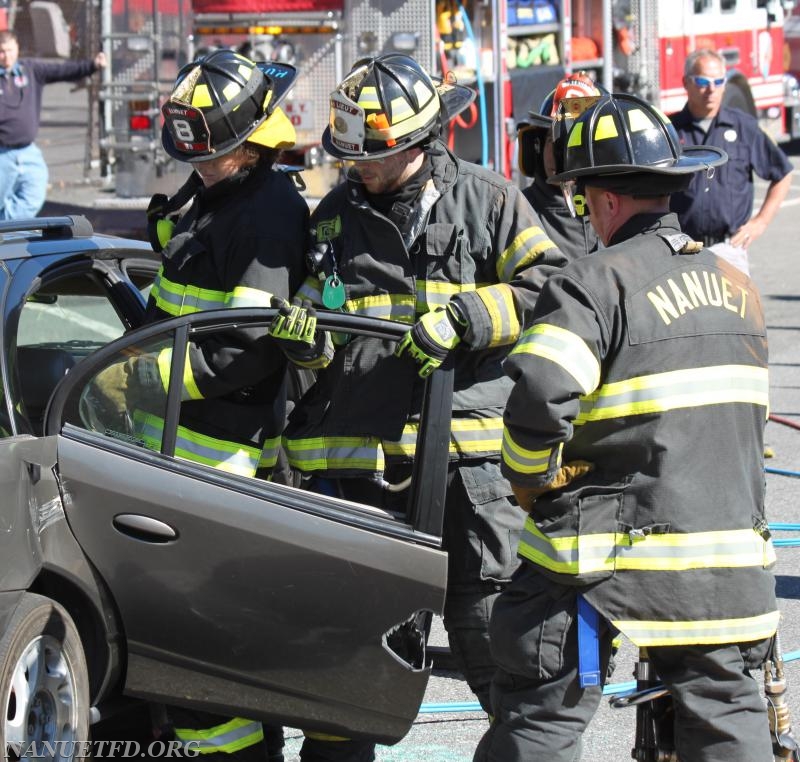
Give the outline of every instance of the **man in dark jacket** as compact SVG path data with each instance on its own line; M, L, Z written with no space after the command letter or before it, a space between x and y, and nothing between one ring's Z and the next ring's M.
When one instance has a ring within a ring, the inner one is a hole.
M685 62L683 82L687 92L687 102L682 111L671 118L683 146L707 145L722 148L728 155L729 161L709 178L699 174L694 177L688 187L672 196L670 209L678 214L682 229L746 272L749 268L747 250L765 231L788 193L792 180L792 165L782 150L760 126L755 118L739 109L722 106L726 82L726 63L720 53L710 49L698 49L689 54ZM754 175L768 181L768 187L758 211L753 215Z
M762 663L779 620L770 565L775 559L764 513L763 431L769 406L766 331L757 288L745 275L682 232L669 207L669 194L685 187L692 173L723 163L725 153L712 147L680 150L677 135L665 116L633 95L605 96L576 120L567 134L563 173L552 178L575 192L584 191L592 224L607 249L569 264L546 282L532 320L504 366L515 382L505 413L503 469L528 516L519 546L521 567L494 607L490 628L492 653L500 667L492 685L493 722L474 759L481 762L574 762L580 737L599 705L613 638L618 631L642 648L673 698L676 753L681 762L771 761L772 751L764 703L748 670Z
M423 378L440 366L453 369L455 388L450 440L451 459L444 524L444 546L448 551L448 586L444 617L451 648L469 684L488 712L488 688L495 667L489 655L487 625L492 603L516 567L515 548L522 521L499 467L503 410L510 385L500 366L530 314L544 279L565 261L519 190L497 174L455 158L438 138L442 124L469 104L474 93L453 83L437 83L408 55L390 54L359 62L331 96L331 125L323 134L323 147L348 165L348 179L322 199L311 218L316 242L316 268L298 293L316 306L406 322L410 330L399 343L363 337L349 341L320 332L291 355L297 362L320 369L317 382L293 411L284 438L291 465L311 478L311 488L403 512L415 450ZM302 760L372 760L375 746L369 742L306 738Z
M75 81L87 77L106 65L106 55L101 51L91 60L52 62L30 59L19 59L19 48L16 36L12 31L0 31L0 220L34 218L45 203L48 178L47 166L40 150L34 143L39 130L43 88L51 82Z

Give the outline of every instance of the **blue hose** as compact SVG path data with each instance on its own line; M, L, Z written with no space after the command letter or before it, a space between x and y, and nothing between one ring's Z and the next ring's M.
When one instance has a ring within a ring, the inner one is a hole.
M481 70L480 49L478 48L469 17L463 5L459 3L459 9L462 15L463 20L466 33L474 45L476 53L476 78L478 90L481 132L481 164L485 167L489 167L488 135L487 118L485 104L485 90L483 78ZM496 83L495 86L502 86L502 83Z
M765 467L765 473L771 473L781 475L796 477L800 477L800 472L791 470L780 469L769 467Z

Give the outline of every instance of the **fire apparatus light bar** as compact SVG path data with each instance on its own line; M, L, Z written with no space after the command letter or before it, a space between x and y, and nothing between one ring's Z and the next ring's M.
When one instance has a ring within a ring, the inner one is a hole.
M255 35L271 35L275 36L287 34L331 34L337 32L337 27L333 26L218 26L196 27L196 35L218 35L235 34L244 35L248 34Z

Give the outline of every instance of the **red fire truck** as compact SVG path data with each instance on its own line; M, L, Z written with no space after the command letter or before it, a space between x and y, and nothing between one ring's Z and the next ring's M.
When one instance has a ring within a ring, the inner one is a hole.
M450 72L480 93L473 110L452 126L448 139L458 154L513 176L513 125L539 104L565 72L587 68L609 90L635 91L670 114L683 106L682 68L686 53L703 46L720 50L728 64L727 102L782 125L787 104L784 81L783 24L794 2L774 0L102 0L103 44L112 59L99 100L103 119L100 141L108 170L115 173L118 196L147 195L161 176L169 179L169 165L159 148L159 109L179 64L207 50L224 45L240 49L257 59L287 60L299 66L300 76L285 106L298 131L298 150L291 160L316 170L304 173L312 195L322 194L337 177L317 143L328 119L328 95L356 59L393 50L411 53L432 72Z

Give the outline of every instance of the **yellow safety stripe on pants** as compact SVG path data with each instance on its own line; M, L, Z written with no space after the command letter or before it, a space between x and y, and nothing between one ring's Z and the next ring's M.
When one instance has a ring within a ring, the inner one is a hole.
M219 439L193 431L184 426L178 426L175 450L175 456L194 462L210 466L227 472L244 476L254 476L261 459L261 449L232 441ZM133 413L135 433L140 436L148 448L160 451L162 442L164 421L160 416L138 410Z
M486 418L467 419L455 418L451 420L449 451L451 455L473 456L498 453L500 451L503 426L502 417L488 417ZM413 457L416 452L419 424L410 422L404 426L403 434L398 442L383 440L382 444L385 455L394 456Z
M502 458L505 464L516 473L523 474L543 474L547 472L552 462L555 469L561 465L561 451L564 444L560 444L555 448L549 448L541 450L529 450L516 443L507 428L503 431L502 452ZM556 461L552 459L556 454Z
M416 452L419 427L419 423L407 423L399 441L380 440L374 437L343 436L288 439L284 442L290 465L305 472L330 469L345 469L383 471L385 466L385 456L394 457L413 458ZM472 457L497 454L500 450L503 422L500 416L474 419L452 419L451 424L449 451L451 455Z
M519 544L519 554L539 566L561 574L583 575L601 572L624 571L681 571L716 568L765 568L777 561L771 540L765 539L753 529L746 529L706 532L635 535L620 532L552 537L543 533L530 515L526 520Z
M183 379L181 397L182 400L195 400L204 398L197 386L191 368L189 347L187 345L186 358L184 365ZM159 373L165 393L168 388L172 355L172 347L160 351L157 357Z
M692 621L648 621L616 620L611 623L638 647L738 643L764 640L775 635L779 621L780 611L773 611L765 614L735 619Z
M507 283L479 288L476 292L486 308L490 319L492 334L488 347L494 347L515 343L519 337L521 328L514 301L512 289Z
M745 365L724 365L704 367L661 373L605 384L592 394L581 401L581 412L574 422L575 425L621 417L710 405L732 403L744 403L768 407L769 384L767 368Z
M281 434L275 437L266 439L262 448L259 464L259 468L273 468L277 461L281 444Z
M271 302L272 294L262 290L239 286L228 292L172 282L159 272L156 283L151 291L154 297L157 307L170 315L179 316L202 311L226 308L269 307Z
M211 728L199 730L197 729L175 728L175 735L177 740L184 744L192 743L191 748L200 754L221 753L230 754L253 745L262 741L264 737L263 728L260 722L247 720L242 718L234 718L228 722Z
M474 291L478 288L490 284L483 284L457 283L427 280L417 279L416 284L416 296L417 310L421 315L440 307L445 307L452 297L457 294Z
M385 466L383 452L380 441L373 437L343 436L324 436L311 438L286 439L284 443L289 463L293 467L305 472L320 470L357 469L378 472L383 471Z
M542 228L534 225L521 231L497 259L496 268L498 279L502 282L507 283L511 281L517 272L529 266L545 251L556 248L555 245Z
M573 377L581 387L584 394L588 394L594 391L600 382L600 365L598 360L581 337L563 328L553 325L542 323L534 326L524 331L518 342L509 355L528 354L544 358L557 364Z
M312 740L337 742L349 741L349 738L331 735L313 731L304 730L303 733L305 737Z

